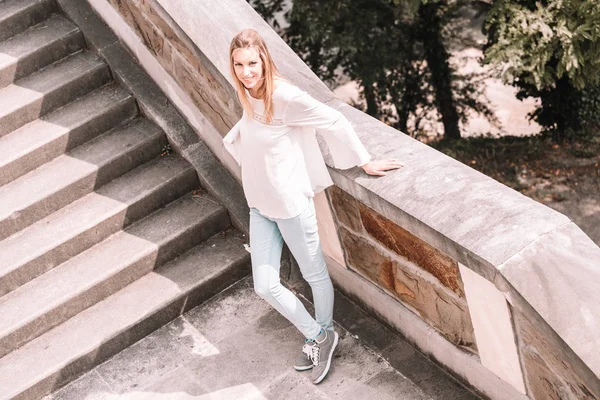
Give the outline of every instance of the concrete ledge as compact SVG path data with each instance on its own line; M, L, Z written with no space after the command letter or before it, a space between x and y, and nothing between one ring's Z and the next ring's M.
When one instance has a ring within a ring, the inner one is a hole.
M571 222L557 228L536 240L499 267L504 278L512 284L517 292L542 315L546 316L546 321L568 342L577 343L573 347L585 363L594 371L600 371L600 357L597 338L588 336L593 333L597 335L600 330L600 321L594 318L597 312L597 307L600 303L600 273L592 261L600 258L600 252L589 237L578 227ZM588 327L585 333L581 331L582 327ZM528 273L523 271L525 265ZM563 318L569 314L570 318ZM584 303L581 298L587 299Z

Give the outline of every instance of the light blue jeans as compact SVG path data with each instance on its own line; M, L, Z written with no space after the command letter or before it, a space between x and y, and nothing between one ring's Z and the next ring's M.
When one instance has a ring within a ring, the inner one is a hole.
M318 233L314 204L311 198L308 208L296 217L287 219L267 218L254 208L250 208L250 242L253 279L256 293L292 323L308 339L316 338L322 328L333 330L333 309L334 291L323 256ZM312 290L316 319L311 316L296 296L280 283L280 262L284 240L298 264L303 277L309 284Z

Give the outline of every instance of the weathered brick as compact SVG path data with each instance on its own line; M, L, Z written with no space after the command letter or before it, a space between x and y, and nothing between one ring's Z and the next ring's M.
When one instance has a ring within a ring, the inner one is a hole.
M332 206L339 222L345 225L358 233L363 232L363 228L359 210L359 202L353 197L341 189L335 186L332 186L327 189L330 197Z
M361 203L359 207L360 213L360 218L364 227L368 234L389 249L433 275L445 286L452 290L459 296L464 298L464 288L457 262L446 255L440 252L424 241L413 235L393 222L377 213Z
M426 279L406 264L394 259L378 250L376 246L364 238L357 236L342 226L340 230L341 241L346 253L349 266L374 283L388 290L399 300L410 307L427 322L453 343L475 351L474 333L466 301L450 293L440 285L431 280Z
M177 38L173 30L165 20L159 13L157 8L159 5L155 1L141 0L135 0L139 9L140 9L148 21L152 22L161 32L167 40L172 40L173 38Z
M133 27L134 25L134 19L130 7L131 4L125 0L108 0L124 19L127 24Z
M211 99L211 106L207 116L211 121L222 133L226 133L240 118L242 111L235 95L223 88L222 83L215 78L207 66L208 60L195 48L194 44L183 38L169 25L157 11L153 1L139 0L141 9L148 21L158 27L162 34L178 56L180 60L185 61L172 68L184 67L188 73L180 71L171 74L177 79L190 74L200 78L197 82L188 81L188 85L182 87L197 104L205 104L201 99ZM206 108L200 109L205 113Z
M214 92L210 92L210 85L209 78L201 74L189 64L177 53L175 53L173 59L174 78L183 89L191 98L194 103L203 114L210 120L217 130L221 132L227 132L232 125L232 121L221 113L223 106L221 101L221 107L217 106L215 101Z
M137 6L142 12L148 21L149 21L156 26L165 38L171 45L175 49L184 56L184 59L191 60L194 56L192 51L189 47L162 16L157 7L161 7L154 1L142 0L136 0L138 5Z
M590 400L599 398L594 395L569 362L568 357L561 354L565 351L566 344L556 343L549 336L544 334L521 313L513 311L515 326L519 339L519 348L529 394L532 399L539 400L560 400L567 399Z
M128 25L133 29L143 42L148 49L154 54L161 65L170 75L172 71L172 50L171 46L165 39L163 35L157 27L147 20L143 12L135 1L113 0L109 0L112 4L122 16Z
M173 69L172 56L172 48L155 26L147 21L141 16L138 22L139 30L138 32L147 48L154 54L159 62L168 73L171 74Z
M183 39L178 37L176 32L160 14L154 1L144 0L109 0L132 28L165 69L179 84L200 110L222 134L226 134L242 115L241 108L235 96L223 88L203 63L205 61L190 48Z

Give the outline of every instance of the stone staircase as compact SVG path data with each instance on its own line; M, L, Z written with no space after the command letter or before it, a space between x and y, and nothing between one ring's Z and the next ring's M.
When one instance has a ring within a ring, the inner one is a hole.
M0 399L37 399L55 390L195 306L247 273L250 255L243 248L243 236L232 228L227 210L200 188L196 170L170 148L165 132L139 112L135 98L112 79L111 70L99 55L87 50L84 37L78 27L62 14L54 0L0 0Z

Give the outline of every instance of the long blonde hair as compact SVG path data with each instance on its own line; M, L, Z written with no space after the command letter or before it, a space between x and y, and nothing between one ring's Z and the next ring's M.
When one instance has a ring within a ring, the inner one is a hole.
M279 72L264 41L257 31L250 29L245 29L235 35L231 42L229 51L230 63L230 70L235 82L237 91L238 97L243 107L250 116L253 116L254 112L246 93L245 86L236 76L233 58L233 54L235 50L245 48L253 48L257 51L262 62L263 70L263 83L258 91L258 97L264 102L265 110L265 118L268 123L272 122L273 114L273 107L272 100L274 89L274 78L279 76Z

